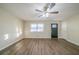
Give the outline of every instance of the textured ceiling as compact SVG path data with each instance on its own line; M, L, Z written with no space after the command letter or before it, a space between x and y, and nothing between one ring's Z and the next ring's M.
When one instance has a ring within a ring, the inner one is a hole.
M55 20L56 19L61 20L66 19L73 16L74 15L79 14L79 4L77 3L56 3L56 5L49 11L59 11L59 14L52 14L48 16L50 17L37 17L42 14L34 10L37 9L42 9L44 7L45 3L3 3L5 4L0 4L0 7L4 8L5 10L17 17L24 20L42 20L49 19L47 20L51 19L49 20Z

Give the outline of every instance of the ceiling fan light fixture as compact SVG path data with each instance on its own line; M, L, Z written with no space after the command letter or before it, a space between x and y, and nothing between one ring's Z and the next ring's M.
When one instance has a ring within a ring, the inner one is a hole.
M43 14L42 17L48 17L50 15L47 13L45 14Z
M46 17L45 13L44 15L43 13L42 17Z

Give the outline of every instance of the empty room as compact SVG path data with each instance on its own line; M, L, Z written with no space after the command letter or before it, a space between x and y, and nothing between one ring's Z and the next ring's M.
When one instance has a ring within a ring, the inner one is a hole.
M79 3L0 3L0 55L79 55Z

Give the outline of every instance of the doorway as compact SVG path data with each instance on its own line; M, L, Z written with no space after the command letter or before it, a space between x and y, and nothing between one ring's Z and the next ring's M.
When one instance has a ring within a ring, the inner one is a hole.
M52 23L51 26L51 38L58 38L58 24L56 23Z

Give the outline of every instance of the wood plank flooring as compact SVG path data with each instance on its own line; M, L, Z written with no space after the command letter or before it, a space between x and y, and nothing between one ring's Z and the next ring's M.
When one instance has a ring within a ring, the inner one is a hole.
M65 41L62 39L56 40L58 39L24 39L16 43L5 49L1 51L0 52L1 55L79 55L79 48L78 50L79 46L78 48L75 47L70 43L66 41Z

